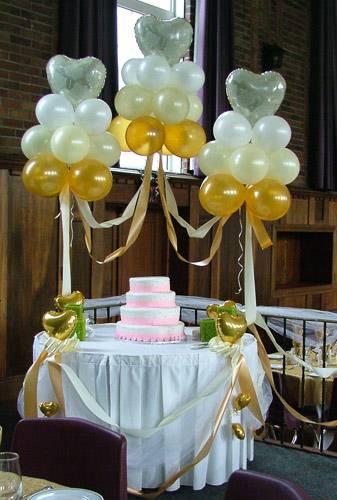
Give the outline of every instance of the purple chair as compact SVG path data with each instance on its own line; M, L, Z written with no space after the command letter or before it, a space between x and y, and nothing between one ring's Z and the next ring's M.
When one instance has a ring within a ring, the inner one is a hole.
M74 418L40 418L21 420L16 426L11 449L20 455L21 470L24 475L46 479L70 487L79 487L95 491L101 494L105 500L127 500L127 467L126 462L127 446L125 437L117 433L85 420Z
M231 475L229 481L225 496L225 500L241 500L244 498L251 500L311 500L302 489L296 485L288 481L252 471L237 470Z

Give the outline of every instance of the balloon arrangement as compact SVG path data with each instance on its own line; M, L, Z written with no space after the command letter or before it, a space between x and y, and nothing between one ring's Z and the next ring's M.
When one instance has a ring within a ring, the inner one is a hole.
M47 63L47 75L50 86L54 93L46 95L39 100L36 107L36 116L39 124L26 131L21 142L22 151L29 160L24 167L22 177L26 189L36 195L48 197L59 195L65 186L69 186L72 192L82 200L95 201L105 197L112 187L112 176L108 167L114 165L120 158L120 146L112 133L107 130L110 126L112 115L110 107L103 101L97 98L104 85L106 70L102 62L92 57L74 60L62 55L57 55Z
M298 158L292 151L286 148L291 138L291 130L287 121L278 116L273 116L283 100L286 84L282 76L274 72L268 72L258 75L243 69L237 69L230 74L226 82L227 95L234 111L227 111L220 115L215 122L213 130L215 140L206 144L199 153L199 164L201 169L207 176L200 189L200 201L204 209L213 215L228 216L235 212L245 201L250 219L254 221L254 217L260 220L271 221L281 218L288 211L291 201L291 196L286 186L298 176L300 167Z
M164 21L152 15L147 15L140 18L135 25L135 36L144 58L132 58L123 65L121 72L125 85L115 96L115 106L118 116L112 121L110 130L118 139L122 151L132 151L140 155L147 156L157 152L168 155L173 154L182 158L190 158L197 155L206 141L204 130L197 122L203 111L202 103L196 93L204 85L205 76L201 67L190 61L178 62L188 49L192 41L193 31L189 22L180 18Z

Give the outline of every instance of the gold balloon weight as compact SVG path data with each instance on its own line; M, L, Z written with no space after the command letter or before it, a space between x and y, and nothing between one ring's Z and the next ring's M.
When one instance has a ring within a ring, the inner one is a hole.
M233 423L235 424L232 424L232 428L233 432L238 439L240 440L244 440L245 438L245 432L241 424L237 423Z
M46 400L45 402L41 402L39 406L40 411L47 417L51 417L55 415L59 410L59 406L57 402L53 401L47 402Z
M237 395L233 402L233 407L236 412L240 411L250 404L251 400L251 396L248 394L242 393L241 391L241 393Z

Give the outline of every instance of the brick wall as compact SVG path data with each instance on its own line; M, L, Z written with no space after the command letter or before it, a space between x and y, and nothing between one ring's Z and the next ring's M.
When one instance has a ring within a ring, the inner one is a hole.
M45 75L45 68L47 60L56 53L57 31L57 0L51 0L47 2L42 0L0 0L0 139L0 154L5 155L18 154L20 150L20 140L25 130L36 123L34 110L38 99L50 90Z
M310 44L310 2L306 0L234 0L234 53L235 67L243 67L256 72L261 72L262 43L277 44L285 50L282 68L275 70L282 74L288 84L285 98L277 114L285 118L289 123L292 129L292 139L289 147L298 155L301 166L300 176L293 184L299 186L307 186L307 127L309 103L308 99Z

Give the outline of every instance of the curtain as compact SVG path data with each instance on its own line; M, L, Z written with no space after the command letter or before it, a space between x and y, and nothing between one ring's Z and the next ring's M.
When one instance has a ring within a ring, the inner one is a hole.
M106 67L107 71L107 75L104 88L100 97L109 104L114 114L114 97L118 89L118 70L117 47L117 0L60 0L59 5L59 35L58 52L73 58L82 58L88 56L92 56L96 57L102 61Z
M312 21L311 38L312 42L311 53L310 93L309 108L309 139L308 176L309 186L314 189L327 190L337 190L337 0L326 0L322 1L312 0Z

